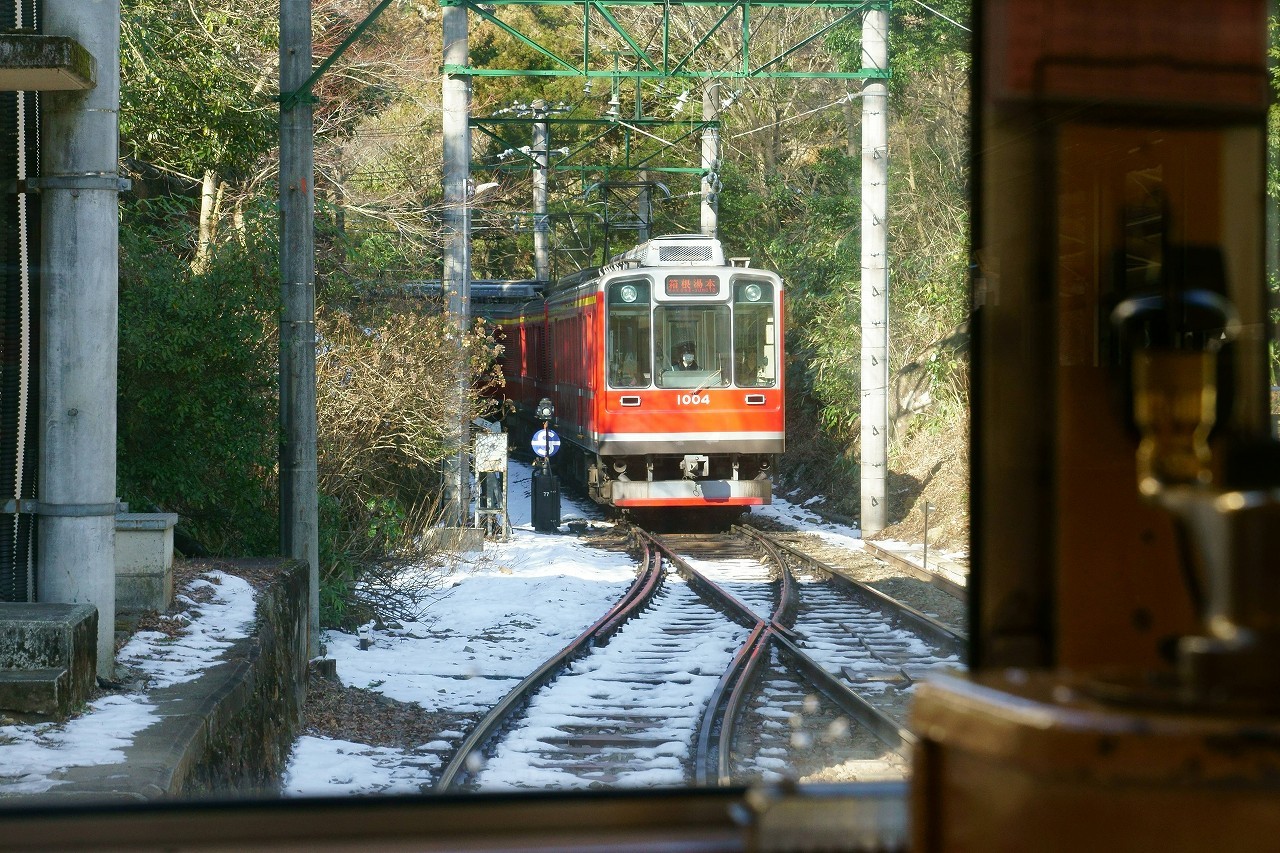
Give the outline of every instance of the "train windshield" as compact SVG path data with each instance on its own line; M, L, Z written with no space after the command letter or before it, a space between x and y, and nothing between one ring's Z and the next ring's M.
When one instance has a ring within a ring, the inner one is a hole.
M777 331L773 303L773 285L767 280L737 280L734 285L734 380L739 387L775 387L777 383Z
M621 281L610 284L608 296L608 382L613 387L627 388L644 387L651 385L652 368L650 359L651 311L648 280Z
M657 373L657 383L659 387L699 389L728 386L732 373L730 308L724 304L660 305L654 313L654 357L660 367Z

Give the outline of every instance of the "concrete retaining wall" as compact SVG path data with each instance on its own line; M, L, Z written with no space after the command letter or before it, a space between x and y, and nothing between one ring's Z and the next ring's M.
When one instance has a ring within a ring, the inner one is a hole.
M186 797L278 794L280 779L302 719L308 664L307 644L308 572L305 563L289 561L282 564L276 581L259 594L254 645L226 680L225 689L208 697L203 725L192 741L186 773L175 777L170 793Z
M197 679L147 691L143 698L155 707L156 723L138 732L118 763L69 767L54 774L59 784L43 794L18 796L26 804L139 802L180 798L213 798L278 795L280 779L302 720L308 664L307 645L308 570L302 562L279 559L246 561L196 560L189 568L199 572L215 569L256 581L256 625L252 635L237 641Z

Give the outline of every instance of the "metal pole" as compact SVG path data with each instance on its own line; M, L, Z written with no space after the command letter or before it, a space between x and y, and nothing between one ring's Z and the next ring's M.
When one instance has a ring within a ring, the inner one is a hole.
M928 548L929 526L929 515L930 505L926 500L923 507L924 521L923 546L923 566L927 571L928 563Z
M862 109L861 319L862 334L861 363L861 524L863 535L877 533L887 526L886 480L887 476L888 412L887 400L888 366L887 188L888 168L887 125L887 87L884 78L867 78L863 88ZM862 34L863 68L888 70L887 34L887 11L870 10L865 13Z
M637 204L637 217L639 221L638 243L645 243L650 238L652 215L652 186L650 182L650 173L646 171L641 171L638 176L641 183Z
M650 178L650 173L646 170L640 170L638 177L641 184L637 199L637 216L638 222L637 243L642 244L650 238L650 224L652 216L652 206ZM634 118L638 125L644 117L643 91L642 81L639 77L635 79L635 107Z
M468 397L470 374L464 343L470 327L470 278L468 192L470 153L469 109L470 105L470 76L458 74L445 74L442 83L443 120L444 264L442 282L448 297L448 310L456 325L459 349L454 395L455 399L453 450L445 465L446 518L462 527L467 527L469 511L469 474L467 460L467 444L470 426ZM442 11L443 60L446 65L466 67L468 63L468 13L463 6L445 6Z
M549 129L545 102L540 100L533 103L534 114L532 155L534 159L533 179L534 223L534 247L535 277L540 282L548 282L550 278L549 233L547 220L549 149Z
M703 121L709 124L702 131L701 166L703 173L701 195L701 233L707 236L716 237L718 229L718 197L720 155L719 112L719 82L712 80L708 84L703 94Z
M283 555L307 563L309 578L309 656L319 656L319 576L314 269L314 174L312 104L310 92L299 92L312 73L311 0L282 0L280 10L280 87L282 99L280 115L280 266L282 309L280 328L280 419L281 423L280 482L281 546Z
M116 461L118 309L118 217L119 3L115 0L45 0L43 29L46 34L70 37L84 46L97 62L97 86L86 92L50 92L43 95L40 178L42 187L42 282L40 306L40 451L37 482L42 509L38 522L37 601L57 603L90 603L98 608L97 674L109 678L114 675Z

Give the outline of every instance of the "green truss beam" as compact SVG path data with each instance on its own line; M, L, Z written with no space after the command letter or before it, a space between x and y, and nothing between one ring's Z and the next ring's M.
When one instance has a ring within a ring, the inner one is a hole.
M720 126L718 121L645 118L622 120L549 117L543 120L549 125L589 127L598 131L558 158L549 158L548 168L554 171L599 171L607 168L625 171L648 171L677 174L701 174L706 171L700 167L654 166L651 162L666 152L660 148L647 153L638 149L637 137L654 138L667 148L675 147L705 129ZM502 130L512 127L526 129L538 120L532 118L489 117L471 119L471 127L499 143L517 159L509 164L473 163L473 169L497 170L510 173L526 171L534 165L532 154L521 151L532 134L523 132L517 141L503 135ZM623 135L624 163L594 166L575 162L577 157L606 137L614 133ZM671 137L660 136L658 131L677 130Z
M866 10L889 8L890 0L681 0L657 4L652 0L449 0L440 0L440 5L461 7L547 59L549 67L539 69L482 67L445 64L442 69L446 74L476 77L575 77L589 79L834 79L853 80L890 77L889 69L868 68L846 71L797 71L784 68L785 59ZM580 55L563 55L499 16L500 8L508 6L549 7L580 7L583 37ZM776 55L756 58L753 51L753 20L758 24L768 17L753 17L753 11L776 9L834 11L840 14ZM741 18L741 65L735 69L692 67L701 48L736 14ZM678 44L672 33L671 21L685 6L724 9L718 20L698 36L690 36L691 44ZM640 36L630 30L613 10L634 6L660 10L662 15L661 38L658 44L650 44L651 35ZM597 48L593 46L592 16L629 47L635 59L634 67L620 68L610 62L616 55L616 43Z

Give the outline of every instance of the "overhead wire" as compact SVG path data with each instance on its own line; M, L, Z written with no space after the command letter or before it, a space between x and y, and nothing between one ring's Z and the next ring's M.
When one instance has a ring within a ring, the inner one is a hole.
M730 140L749 135L787 123L853 100L862 97L862 93L849 93L827 104L788 117L778 121L735 134L726 138Z
M971 29L955 20L938 10L928 5L920 0L913 0L913 2L946 21L966 32L971 33Z

